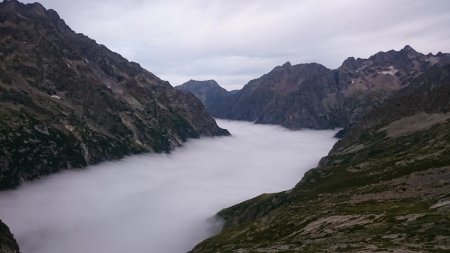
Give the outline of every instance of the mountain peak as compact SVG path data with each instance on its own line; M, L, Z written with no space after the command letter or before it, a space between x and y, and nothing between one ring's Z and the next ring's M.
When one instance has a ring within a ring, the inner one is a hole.
M208 111L212 107L216 107L222 104L220 101L224 101L225 97L229 95L228 91L221 87L214 79L200 81L192 79L185 83L175 87L177 89L182 91L191 93L201 100L205 106ZM214 114L210 112L214 116L219 116L216 114Z
M418 52L410 46L408 45L407 45L402 49L399 51L402 53L404 53L408 55L408 57L416 57L421 54Z
M342 64L340 68L343 69L351 69L355 68L356 64L357 63L355 58L353 57L348 57Z
M20 4L22 4L16 0L5 0L2 2L0 2L0 6L2 6L8 8L15 8Z
M292 66L290 62L291 61L288 61L281 66L284 68L288 68Z
M405 45L403 49L401 50L404 51L408 51L417 52L417 51L413 49L410 45Z
M277 66L271 71L283 71L291 68L292 66L290 62L288 61L282 65Z
M190 79L190 80L183 84L182 85L202 86L220 86L214 79L206 80L198 80Z
M37 2L31 3L23 3L19 1L15 0L5 0L2 2L0 2L0 11L7 13L13 13L18 15L18 17L22 19L25 18L29 20L33 20L36 18L40 19L42 18L50 20L61 25L65 26L65 22L61 19L57 12L52 9L47 9L41 4Z

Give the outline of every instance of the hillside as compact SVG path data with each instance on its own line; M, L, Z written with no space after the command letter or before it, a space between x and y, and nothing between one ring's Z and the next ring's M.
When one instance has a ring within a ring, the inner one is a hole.
M352 127L347 135L335 145L327 157L323 158L318 167L310 170L292 190L274 194L265 194L221 211L218 216L225 220L225 227L221 233L197 245L191 252L449 252L450 245L450 65L432 67L423 74L413 79L409 85L397 92L382 104L364 116L361 122Z
M180 145L188 138L196 138L203 136L229 135L227 131L218 127L213 119L208 115L200 101L193 96L176 90L167 82L160 79L137 64L127 60L91 39L70 29L54 10L46 10L40 3L26 4L13 0L0 2L0 188L10 188L16 186L23 180L29 180L66 168L77 168L107 160L118 159L126 155L143 152L166 152Z

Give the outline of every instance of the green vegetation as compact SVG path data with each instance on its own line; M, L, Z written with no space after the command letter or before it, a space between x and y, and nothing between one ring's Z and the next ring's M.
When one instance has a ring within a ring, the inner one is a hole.
M192 252L375 252L383 251L396 252L443 252L450 250L450 206L432 207L437 203L450 199L450 119L429 128L403 135L396 138L390 138L382 131L371 129L373 134L363 134L359 141L332 151L329 156L323 159L320 166L308 172L297 186L289 192L274 194L266 194L224 210L218 214L226 220L224 231L219 234L197 245ZM353 145L365 145L351 152L343 152Z

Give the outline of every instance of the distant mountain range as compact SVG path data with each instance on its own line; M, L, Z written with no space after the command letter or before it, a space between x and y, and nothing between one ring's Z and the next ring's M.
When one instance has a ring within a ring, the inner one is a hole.
M321 161L317 167L309 171L293 189L281 193L265 194L220 211L217 216L226 222L222 232L197 245L191 253L240 252L398 252L450 252L450 119L450 55L442 53L425 55L416 51L409 45L398 51L379 52L367 59L348 57L338 69L331 70L317 63L291 65L289 62L246 84L241 90L231 93L224 90L214 81L201 82L192 80L176 88L193 94L200 98L212 116L220 118L252 121L262 124L277 124L293 129L306 128L323 129L339 127L346 128L338 134L343 137Z
M432 66L442 66L450 63L450 54L439 53L435 55L431 54L425 55L417 52L408 45L399 51L380 52L367 59L356 59L352 57L346 59L338 69L331 70L319 64L315 63L292 65L288 62L281 66L277 66L273 70L259 78L248 82L241 90L231 93L221 88L213 80L205 82L192 80L176 88L194 94L203 101L209 113L213 116L219 118L253 121L262 124L276 124L293 129L305 128L322 129L341 127L347 127L356 122L372 108L379 105L397 91L408 85L414 79Z
M336 144L327 156L322 159L317 167L309 171L293 189L276 194L263 194L255 198L220 211L217 215L226 222L223 231L196 246L191 253L240 252L244 253L253 252L386 252L450 252L450 73L450 65L435 64L406 83L398 83L401 87L375 106L350 128L345 137Z

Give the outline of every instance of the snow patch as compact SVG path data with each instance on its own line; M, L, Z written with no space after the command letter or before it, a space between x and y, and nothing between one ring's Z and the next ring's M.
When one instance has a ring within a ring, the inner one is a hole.
M60 100L62 98L60 96L56 95L51 95L51 99L52 98Z
M379 73L387 75L385 74L394 75L399 71L392 66L389 66L389 69L384 71L378 72Z

